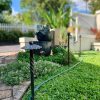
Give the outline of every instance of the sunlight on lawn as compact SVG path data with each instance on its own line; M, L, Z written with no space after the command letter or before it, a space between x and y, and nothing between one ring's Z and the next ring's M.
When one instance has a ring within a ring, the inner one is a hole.
M98 65L99 68L100 66L100 60L99 62L100 58L100 52L98 51L86 51L82 53L82 57L84 57L83 60L84 58L84 62L89 63L94 65Z

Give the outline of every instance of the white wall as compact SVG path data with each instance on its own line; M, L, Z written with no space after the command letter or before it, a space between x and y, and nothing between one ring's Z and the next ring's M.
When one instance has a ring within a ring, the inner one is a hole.
M76 26L75 31L75 35L76 41L72 42L71 43L71 50L74 51L72 50L77 51L79 51L80 43L79 35L80 36L81 35L82 36L81 41L81 50L90 50L92 47L93 42L95 42L95 35L92 33L91 28L96 28L97 27L96 22L96 16L95 15L85 14L81 14L79 13L74 16L75 17L75 21L72 23L74 27L75 26ZM73 41L72 38L71 41ZM80 31L79 29L80 27Z
M82 35L81 37L81 41L80 43L80 39L78 35L78 41L74 42L74 43L71 41L70 47L72 51L79 51L80 49L80 44L81 46L81 50L83 51L84 50L88 50L92 49L92 45L94 41L95 43L95 36L93 35L89 35L85 36L87 35Z
M96 12L96 18L97 28L100 32L100 10Z

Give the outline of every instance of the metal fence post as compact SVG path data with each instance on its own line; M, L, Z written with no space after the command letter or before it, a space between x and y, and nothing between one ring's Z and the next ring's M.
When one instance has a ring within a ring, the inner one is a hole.
M80 43L79 48L79 58L81 55L81 40L82 36L80 34L79 39Z
M11 91L11 96L12 100L14 100L13 88L13 85Z
M68 35L68 66L70 66L70 33L66 34Z

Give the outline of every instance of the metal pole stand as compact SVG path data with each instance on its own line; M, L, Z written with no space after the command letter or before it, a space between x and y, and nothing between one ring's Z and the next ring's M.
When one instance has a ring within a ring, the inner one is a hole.
M43 48L42 47L33 43L34 42L29 42L29 45L27 45L24 47L21 48L23 49L31 51L30 52L30 68L31 82L31 96L30 100L34 100L34 95L35 97L34 92L34 60L33 51L39 49Z
M80 34L79 39L80 43L79 48L79 58L81 55L81 40L82 36Z
M30 69L31 81L31 100L34 100L34 67L33 54L33 49L30 49ZM31 41L30 43L29 43L31 47L32 45Z
M66 34L68 35L68 66L70 66L70 33Z

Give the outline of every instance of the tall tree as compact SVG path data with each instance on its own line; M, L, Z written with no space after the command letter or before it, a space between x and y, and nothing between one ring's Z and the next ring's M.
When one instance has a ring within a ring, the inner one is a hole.
M89 7L92 13L94 13L98 10L100 10L100 0L90 0Z
M8 22L5 18L4 14L1 12L5 11L8 11L9 14L13 11L11 10L12 0L0 0L0 23L4 23Z
M11 14L12 9L11 11L12 0L0 0L0 13L2 13L4 11L9 11Z
M59 12L59 8L60 8L62 3L63 3L65 8L67 3L68 4L69 4L69 0L21 0L21 6L23 10L23 13L27 13L28 18L29 17L31 21L30 21L31 23L34 19L36 21L37 18L38 22L40 18L41 20L40 13L40 9L45 10L47 12L49 12L52 6L52 10L53 9L55 14ZM29 13L30 16L28 16Z

